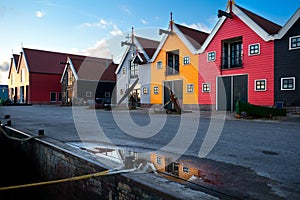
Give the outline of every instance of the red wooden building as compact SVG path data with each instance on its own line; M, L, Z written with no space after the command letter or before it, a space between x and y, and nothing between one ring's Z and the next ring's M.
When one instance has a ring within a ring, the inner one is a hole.
M9 85L9 95L11 99L16 103L33 104L60 104L61 98L61 87L60 80L64 69L64 65L60 65L60 62L65 62L67 58L68 54L48 51L27 48L23 48L19 56L13 54L12 62L10 66L8 85Z
M208 109L225 110L234 110L237 100L246 101L253 104L267 106L274 106L274 39L273 35L277 33L282 27L260 16L237 5L229 3L226 12L219 12L219 20L206 41L198 51L199 55L199 104L203 107L208 107Z

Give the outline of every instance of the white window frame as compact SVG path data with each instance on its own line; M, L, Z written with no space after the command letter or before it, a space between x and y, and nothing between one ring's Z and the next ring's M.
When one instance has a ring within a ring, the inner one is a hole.
M207 62L212 62L216 61L216 51L211 51L207 53ZM214 55L214 59L208 59L211 57L209 55L213 53Z
M187 84L186 87L186 93L190 93L188 94L194 93L194 84ZM192 86L192 90L190 92L189 90L189 86Z
M211 91L211 83L202 83L202 92L205 93L210 93ZM204 85L208 85L208 89L210 89L208 91L204 91Z
M288 90L286 91L291 90L295 90L295 85L296 85L295 81L296 81L295 77L285 77L281 78L281 90ZM290 89L290 88L287 89L283 88L283 81L286 79L293 79L293 88Z
M126 74L126 67L122 67L122 74Z
M162 61L160 60L161 61L157 61L156 64L156 69L162 69Z
M158 86L154 86L153 90L153 94L158 95L159 93L159 87Z
M162 165L162 161L160 156L157 156L156 158L156 162L158 165Z
M294 47L290 46L292 45L292 39L296 38L300 38L300 35L296 35L298 36L293 36L289 38L289 50L299 49L300 47L300 46Z
M143 87L142 90L142 94L144 95L148 95L149 93L149 88L147 87Z
M249 44L248 49L248 55L251 56L260 55L261 50L260 45L260 43L255 43L253 44ZM258 53L255 53L251 54L251 46L256 46L254 45L258 45Z
M120 95L124 95L124 91L125 91L122 87L120 90Z
M57 102L57 93L55 92L50 92L50 102ZM55 100L52 100L52 94L55 94Z
M90 91L86 91L86 95L84 95L88 98L91 98L92 96L92 92Z
M254 90L259 92L262 91L266 91L267 89L267 80L265 79L258 79L254 81ZM265 88L263 89L257 89L257 82L260 82L263 81L265 82Z
M187 65L190 64L190 56L184 56L183 59L183 65Z
M185 166L183 166L182 169L183 172L187 174L191 173L190 172L190 171L189 167Z

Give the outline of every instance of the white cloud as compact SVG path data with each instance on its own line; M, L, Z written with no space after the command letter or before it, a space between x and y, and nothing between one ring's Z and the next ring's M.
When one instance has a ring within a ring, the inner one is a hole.
M149 23L143 19L140 19L141 23L145 25Z
M113 25L113 29L114 30L110 31L110 35L112 36L116 36L121 35L123 34L121 30L119 29L117 25Z
M209 33L211 32L211 28L210 28L204 24L203 24L199 22L199 23L187 25L186 23L183 23L183 25L194 29Z
M70 53L74 54L78 54L83 55L97 57L107 58L111 58L112 56L112 54L109 47L110 46L106 39L101 39L103 40L96 41L94 45L93 46L83 50L81 50L74 48L70 50Z
M111 22L110 22L105 21L107 20L101 19L97 22L92 23L88 22L81 24L81 26L88 27L99 27L105 29L107 26L112 25L114 24Z
M43 11L36 11L35 13L37 18L41 18L45 16L45 12Z
M2 62L4 63L0 64L0 84L7 84L8 82L8 77L9 63L7 62Z
M128 7L124 5L123 7L122 5L122 10L126 13L130 15L131 13L131 12Z

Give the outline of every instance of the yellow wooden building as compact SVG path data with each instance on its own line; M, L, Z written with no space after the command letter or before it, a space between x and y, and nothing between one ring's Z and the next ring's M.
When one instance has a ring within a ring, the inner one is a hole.
M208 36L208 33L197 30L181 25L174 23L171 13L171 18L168 30L159 30L159 34L165 34L152 58L151 74L150 101L151 105L159 104L160 105L166 105L166 108L173 108L175 104L169 103L170 99L170 95L172 91L178 100L182 109L191 109L198 108L198 56L196 52L204 42Z

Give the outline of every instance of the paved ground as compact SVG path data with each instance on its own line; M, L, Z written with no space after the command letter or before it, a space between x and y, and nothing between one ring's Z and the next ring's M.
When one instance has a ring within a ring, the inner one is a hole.
M9 106L0 108L0 120L4 123L4 115L11 114L12 126L18 129L36 135L39 129L44 129L47 137L51 137L63 142L78 142L82 141L107 143L118 146L142 149L158 153L165 152L170 152L188 156L200 164L198 166L209 166L210 174L218 174L223 184L212 186L218 189L244 198L273 199L300 199L300 116L281 117L274 120L240 120L235 118L233 113L209 112L200 112L185 113L181 115L173 115L159 114L142 110L135 110L130 112L123 110L106 111L102 110L94 110L83 107L37 106Z

